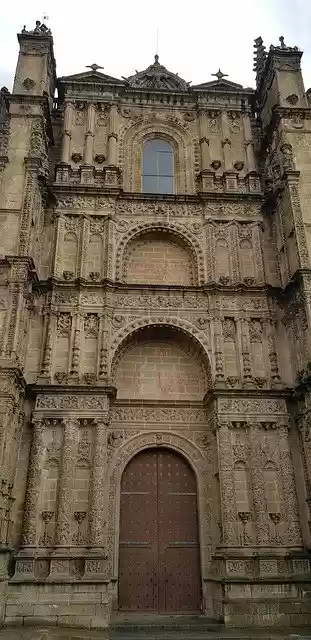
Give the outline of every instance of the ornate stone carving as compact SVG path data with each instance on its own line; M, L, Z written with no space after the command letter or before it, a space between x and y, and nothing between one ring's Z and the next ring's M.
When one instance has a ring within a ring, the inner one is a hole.
M89 411L101 411L107 409L107 399L105 396L97 395L86 395L84 396L76 394L54 395L47 394L45 395L39 394L36 403L36 409L66 410Z
M251 342L262 342L263 333L262 326L260 320L254 319L252 319L249 324L249 330L250 338Z
M94 453L92 469L91 494L90 521L90 544L96 547L103 547L105 539L105 525L103 503L103 499L105 486L106 464L106 440L107 434L108 414L102 418L95 421Z
M71 363L70 374L74 376L78 376L79 374L80 358L80 330L76 329L74 332L74 337L73 341L72 354Z
M227 317L223 322L223 334L224 340L235 340L236 336L236 329L234 319L230 318Z
M90 438L90 433L89 424L87 420L82 420L81 424L77 454L77 466L85 466L90 467L92 460L92 442Z
M88 337L93 337L97 338L98 337L99 327L99 319L97 314L87 314L84 321L84 326L85 336Z
M51 31L45 24L40 22L41 21L36 21L35 28L32 30L26 30L26 26L23 27L21 34L25 35L38 36L52 36Z
M31 545L36 545L37 541L37 513L41 480L42 465L44 449L44 442L43 438L44 434L45 424L43 420L36 421L33 424L32 441L28 473L26 497L24 511L24 522L23 527L22 542L24 546Z
M155 62L145 70L140 72L136 72L135 76L130 76L126 81L130 87L151 90L177 90L188 91L189 87L188 83L180 78L179 76L167 70L164 66L159 63L159 56L155 54Z
M221 347L221 339L220 335L216 334L215 337L215 378L216 380L220 380L224 378L223 361L223 355Z
M58 314L57 321L57 334L59 337L63 336L67 337L69 334L71 330L71 326L72 320L71 315L72 314L63 312Z
M180 423L189 423L206 422L207 418L204 409L191 409L186 407L180 408L161 408L135 407L123 407L113 406L111 412L111 421L128 423L132 422L153 423L173 422Z
M70 544L72 511L72 496L76 450L76 446L79 423L76 419L68 418L63 420L64 426L64 432L62 448L62 456L60 473L59 478L59 490L57 514L56 532L55 537L56 545L61 546Z

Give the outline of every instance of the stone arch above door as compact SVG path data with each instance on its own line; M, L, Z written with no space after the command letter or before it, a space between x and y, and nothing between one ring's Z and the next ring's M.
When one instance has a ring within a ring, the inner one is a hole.
M123 471L120 488L119 563L119 608L124 611L148 611L157 613L200 612L202 605L202 587L200 565L200 555L196 477L193 470L183 455L166 447L150 447L133 456Z
M204 567L207 557L211 552L217 528L212 521L212 508L211 503L212 489L212 466L200 448L193 442L189 440L184 436L173 431L157 431L152 430L140 433L123 441L116 449L110 461L107 473L108 507L109 519L107 523L107 545L108 557L112 559L111 571L115 579L118 575L119 516L120 502L120 487L123 470L131 459L139 452L152 447L164 447L177 452L185 458L195 473L197 485L200 541L202 564L202 574L204 578Z

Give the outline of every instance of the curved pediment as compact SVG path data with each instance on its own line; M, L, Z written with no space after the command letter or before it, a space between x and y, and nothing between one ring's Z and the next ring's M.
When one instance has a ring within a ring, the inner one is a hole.
M142 71L138 72L134 75L126 78L127 83L131 88L146 89L150 90L189 91L189 83L188 83L177 75L169 71L164 66L159 63L159 56L155 54L155 62L146 69Z

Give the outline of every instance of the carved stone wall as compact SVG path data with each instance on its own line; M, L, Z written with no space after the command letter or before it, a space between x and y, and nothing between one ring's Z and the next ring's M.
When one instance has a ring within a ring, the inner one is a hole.
M119 506L121 474L133 455L149 447L169 448L183 454L193 469L197 481L203 614L231 626L295 626L310 622L309 576L311 463L309 419L310 415L311 307L309 227L309 115L299 67L300 52L281 43L266 53L262 43L256 41L257 94L232 82L219 72L215 80L193 87L158 62L126 79L111 78L93 65L85 73L58 79L58 99L54 101L55 71L51 33L39 22L33 30L18 34L21 47L13 94L0 91L0 216L1 234L0 297L0 542L7 550L14 547L14 571L0 570L0 614L7 624L46 621L51 624L106 628L118 605ZM141 161L144 142L159 137L171 142L174 158L174 194L142 194Z

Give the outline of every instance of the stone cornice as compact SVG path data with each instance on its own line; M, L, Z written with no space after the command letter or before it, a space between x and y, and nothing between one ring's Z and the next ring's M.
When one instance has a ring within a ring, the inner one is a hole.
M123 199L133 201L160 202L181 203L183 202L196 203L212 201L233 201L231 202L243 201L264 202L265 200L263 193L251 193L253 192L243 193L239 192L233 193L214 192L214 191L195 194L147 194L139 192L125 192L119 189L117 193L115 189L112 190L102 187L74 185L66 185L59 183L52 183L51 190L57 199L57 195L66 196L76 196L83 195L88 197L105 196L113 197L117 200Z
M34 284L34 290L43 292L57 290L74 290L78 292L83 290L118 291L124 292L129 290L134 291L155 291L159 292L163 291L176 292L200 292L206 294L219 292L228 294L247 293L269 294L281 291L281 289L271 288L265 284L261 285L256 284L252 285L239 284L235 285L222 285L215 282L207 283L200 286L167 285L166 287L161 284L139 284L135 285L122 283L105 279L98 282L93 282L80 278L68 282L51 277L46 280L41 280Z
M234 398L239 399L252 399L250 398L259 399L287 399L291 397L293 391L291 388L271 389L244 389L214 388L207 391L203 401L205 406L209 405L214 401L220 399Z
M52 395L72 395L78 393L81 395L105 395L114 399L116 395L116 388L104 381L98 381L96 385L76 384L51 384L49 383L45 384L39 383L32 383L27 385L27 389L31 395L35 396L39 394Z

